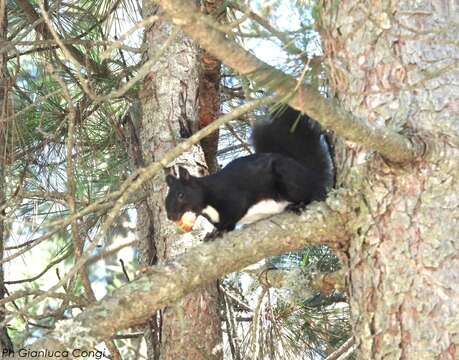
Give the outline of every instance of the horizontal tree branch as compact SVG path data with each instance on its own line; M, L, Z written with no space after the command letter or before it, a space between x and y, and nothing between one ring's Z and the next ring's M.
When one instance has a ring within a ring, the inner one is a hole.
M396 132L383 127L374 128L343 109L334 99L326 99L314 88L304 84L300 84L292 77L258 59L239 45L227 38L226 34L218 30L218 25L208 16L202 14L192 0L153 0L163 8L173 23L179 26L186 33L208 51L238 72L245 75L254 81L259 86L268 88L280 95L286 96L290 105L296 109L302 111L319 122L325 127L333 130L338 135L346 139L362 145L367 148L376 150L389 160L396 162L406 162L423 155L425 149L423 144L417 139L409 139Z
M33 344L32 349L36 350L43 349L54 350L91 349L103 339L115 336L118 331L143 323L150 318L153 313L167 305L174 303L185 295L227 274L241 269L266 257L300 249L309 244L328 244L336 249L347 245L346 225L352 216L352 198L347 192L339 191L330 195L326 202L312 203L300 216L290 213L286 213L258 222L239 231L230 232L213 242L199 245L164 264L149 268L136 279L118 289L81 313L74 319L59 321L54 330Z

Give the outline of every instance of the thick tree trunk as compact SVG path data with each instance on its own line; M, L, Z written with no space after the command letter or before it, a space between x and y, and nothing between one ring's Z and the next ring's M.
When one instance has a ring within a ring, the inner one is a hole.
M351 225L354 233L349 250L349 286L354 332L361 359L459 359L459 292L458 219L459 199L458 188L459 130L458 126L459 110L458 86L459 82L457 34L458 4L451 0L403 1L352 1L328 2L322 14L320 28L333 89L344 107L376 127L389 127L404 133L419 135L428 145L428 154L422 162L400 166L391 165L376 154L363 151L361 147L349 144L345 152L337 149L339 169L348 169L339 173L339 183L354 189L362 194L357 223Z
M146 164L162 158L163 154L172 148L198 128L198 48L194 43L166 22L158 21L146 30L146 42L149 48L149 58L159 58L145 78L141 96L142 117L138 131L142 152L142 158ZM149 345L156 347L149 355L149 359L222 359L222 353L219 346L222 342L218 309L218 299L216 285L192 293L174 306L167 307L152 323L151 331L152 339ZM138 224L142 244L141 258L144 265L165 261L170 257L185 251L187 247L193 246L193 240L189 243L177 243L176 227L167 220L163 201L168 190L163 177L158 177L149 183L146 189L151 196L138 207ZM196 151L189 158L176 160L190 168L197 168L197 163L204 163L202 152ZM158 10L149 8L145 10L144 17Z

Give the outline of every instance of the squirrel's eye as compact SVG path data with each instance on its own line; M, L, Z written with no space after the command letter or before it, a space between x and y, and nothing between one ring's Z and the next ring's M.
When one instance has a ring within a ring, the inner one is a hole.
M184 194L185 193L182 192L178 193L178 199L180 199L180 200L184 198Z

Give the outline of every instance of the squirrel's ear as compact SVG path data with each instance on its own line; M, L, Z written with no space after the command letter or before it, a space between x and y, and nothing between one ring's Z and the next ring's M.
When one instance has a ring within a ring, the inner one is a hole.
M188 171L188 170L180 166L179 167L179 176L180 180L181 180L186 183L190 181L191 177L191 176Z
M172 187L173 185L177 180L174 176L170 175L167 175L166 178L166 182L169 187Z

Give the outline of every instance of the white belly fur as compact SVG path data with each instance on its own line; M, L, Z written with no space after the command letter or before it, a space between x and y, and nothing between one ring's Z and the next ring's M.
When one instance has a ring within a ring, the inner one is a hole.
M248 209L247 213L239 220L237 224L240 225L245 224L249 224L268 217L275 214L278 214L284 211L285 209L290 203L286 201L282 201L278 202L274 200L271 199L267 200L263 200L257 203Z

